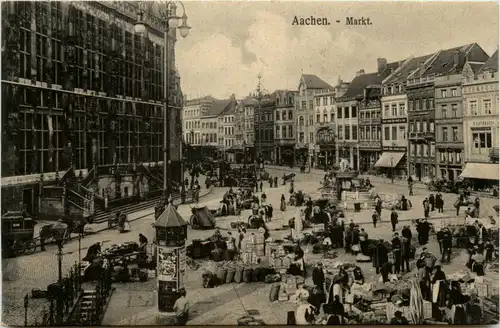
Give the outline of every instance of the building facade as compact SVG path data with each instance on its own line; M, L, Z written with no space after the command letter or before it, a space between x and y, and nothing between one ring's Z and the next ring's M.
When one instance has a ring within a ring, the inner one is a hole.
M255 126L254 122L255 118L255 109L257 106L257 100L251 94L243 99L242 103L243 109L243 120L244 124L243 129L243 158L248 162L254 162L256 157L255 156L256 151L255 148Z
M38 181L52 182L71 168L85 175L89 170L119 164L142 163L163 164L163 123L165 119L163 101L163 84L165 48L160 20L152 13L148 13L149 34L147 38L134 33L137 5L129 2L96 2L11 2L2 7L5 46L2 50L2 111L3 119L2 158L10 160L2 162L2 189L17 186L14 204L24 203L32 214L40 209L43 190ZM168 39L171 51L168 55L171 87L170 109L166 112L171 116L171 155L173 176L181 178L182 129L181 118L182 96L179 76L175 69L174 45L175 33L172 29ZM111 178L105 186L92 179L93 192L102 196L110 188ZM118 186L108 197L123 194ZM42 177L33 180L33 174ZM131 193L139 192L135 187Z
M462 73L436 77L435 82L435 118L436 140L436 154L435 158L437 167L436 177L452 181L456 180L461 173L464 161L464 157L463 118L461 86L462 82Z
M255 158L262 160L266 163L275 163L274 134L275 103L274 94L259 100L258 99L257 105L254 109L255 116L254 120L255 136L254 142L255 152Z
M434 82L436 77L453 74L461 72L467 59L474 62L485 62L489 57L480 46L474 43L463 46L445 50L441 50L432 55L428 60L420 62L418 67L413 73L409 75L407 80L408 108L408 117L410 128L409 142L410 150L414 149L415 153L411 152L410 165L410 174L416 177L420 181L425 178L431 179L437 176L435 158L436 154L435 135L436 131L435 126L435 86Z
M297 92L286 90L278 90L273 93L273 97L275 101L274 139L276 159L275 163L280 165L284 164L288 165L294 163L295 131L294 120L295 102Z
M202 138L201 115L207 111L212 105L215 100L212 96L207 96L205 97L191 100L185 99L183 109L183 136L186 148L185 156L187 160L191 161L194 160L202 160L202 151L201 153Z
M475 74L474 71L464 72L464 76L462 89L463 105L463 122L465 166L461 177L468 178L485 180L490 183L497 184L499 179L498 170L499 124L499 117L498 60L498 49Z
M333 87L315 75L307 74L302 74L299 82L298 91L298 95L296 103L296 123L297 129L296 133L295 154L296 163L307 164L311 167L314 167L315 139L316 128L314 122L315 111L314 104L314 95L319 92L333 91Z
M390 152L393 158L393 164L396 175L404 176L408 174L408 158L409 154L408 147L408 137L409 133L408 120L408 100L406 90L407 77L415 71L419 66L419 62L424 62L432 55L429 55L415 58L411 57L400 63L398 68L388 77L383 81L381 102L382 130L382 147L384 152ZM398 158L398 163L394 164L394 158Z
M233 163L235 162L235 153L234 149L235 143L235 114L237 107L237 105L231 106L219 116L219 124L218 143L219 153L222 154L222 158L226 161Z
M359 171L363 172L367 172L373 169L375 164L378 160L382 153L381 130L381 104L380 100L381 92L381 86L366 86L363 99L359 103L359 116L358 120L359 126L359 154L360 158L359 163Z

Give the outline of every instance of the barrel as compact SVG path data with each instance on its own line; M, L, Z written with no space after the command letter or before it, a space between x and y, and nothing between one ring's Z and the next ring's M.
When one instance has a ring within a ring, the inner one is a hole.
M237 267L235 271L234 277L234 281L237 283L241 283L243 278L243 268L241 267Z
M220 284L224 284L226 282L227 270L228 269L222 268L218 268L216 271L216 275L218 279Z
M227 270L226 283L232 283L234 279L236 271L236 269L234 268L230 268Z
M247 283L251 282L253 270L252 268L245 268L243 272L243 282Z

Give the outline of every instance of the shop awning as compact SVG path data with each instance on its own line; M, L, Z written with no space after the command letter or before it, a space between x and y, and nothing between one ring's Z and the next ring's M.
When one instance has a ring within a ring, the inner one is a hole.
M499 165L492 163L466 163L465 167L459 177L460 178L480 179L485 180L499 180Z
M387 168L396 167L403 157L405 153L401 152L384 152L377 162L375 163L375 167L382 167Z

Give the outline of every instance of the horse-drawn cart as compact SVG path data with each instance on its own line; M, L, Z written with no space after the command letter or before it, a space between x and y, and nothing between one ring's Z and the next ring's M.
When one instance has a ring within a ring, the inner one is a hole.
M193 229L211 229L215 228L215 220L213 215L206 205L203 207L194 207L191 209L192 213L190 220L190 224Z

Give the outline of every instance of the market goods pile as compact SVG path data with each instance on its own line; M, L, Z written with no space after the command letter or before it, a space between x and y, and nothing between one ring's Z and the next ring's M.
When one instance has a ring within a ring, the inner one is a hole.
M202 275L203 283L203 288L212 288L220 285L232 283L239 283L262 282L269 283L277 281L280 279L279 274L276 274L274 269L265 266L250 264L244 264L234 261L224 261L215 263L212 270L205 269Z

